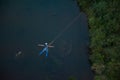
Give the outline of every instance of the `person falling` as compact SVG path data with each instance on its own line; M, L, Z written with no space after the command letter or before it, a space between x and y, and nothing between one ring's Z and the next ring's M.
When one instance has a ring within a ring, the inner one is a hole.
M45 51L46 55L47 58L48 54L48 48L53 48L55 46L48 45L48 43L43 44L45 45L41 44L38 44L38 46L40 46L44 47L42 51L40 51L39 55L43 54Z

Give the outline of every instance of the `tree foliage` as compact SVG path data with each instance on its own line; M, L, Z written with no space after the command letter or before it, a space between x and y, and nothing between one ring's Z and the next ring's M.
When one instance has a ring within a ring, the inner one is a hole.
M119 4L120 6L120 0L77 0L78 4L80 7L80 9L86 13L88 17L89 31L90 35L90 46L91 52L90 50L91 55L90 56L90 60L92 64L91 69L96 73L94 73L95 75L94 80L120 80L119 73L120 75L120 9Z

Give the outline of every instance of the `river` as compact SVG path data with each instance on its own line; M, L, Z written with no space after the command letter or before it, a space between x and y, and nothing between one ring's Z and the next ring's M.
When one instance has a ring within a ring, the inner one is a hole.
M82 12L80 12L80 10L75 0L2 0L0 3L1 3L0 10L0 38L1 36L0 42L1 46L0 47L0 58L1 66L0 68L1 80L93 80L93 75L91 71L90 66L88 59L89 55L88 54L89 36L87 19L86 15ZM60 34L64 29L75 17L79 15L80 13L80 18L77 20L57 38L53 44L54 48L49 48L49 53L47 58L44 54L40 56L38 54L42 49L42 47L38 47L37 44L43 44L46 42L50 42ZM22 53L18 56L16 56L16 55L18 52Z

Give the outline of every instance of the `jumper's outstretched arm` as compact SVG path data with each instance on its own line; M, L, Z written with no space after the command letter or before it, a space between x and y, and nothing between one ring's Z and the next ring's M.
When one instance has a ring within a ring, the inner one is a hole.
M50 46L48 45L49 48L53 48L55 46Z
M46 45L40 44L37 45L40 46L44 47Z

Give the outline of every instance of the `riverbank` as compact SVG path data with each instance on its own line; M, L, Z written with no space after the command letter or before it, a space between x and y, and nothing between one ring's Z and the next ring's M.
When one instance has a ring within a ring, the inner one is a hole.
M118 0L84 0L77 0L78 4L79 5L81 10L86 13L88 17L89 31L90 40L90 44L89 48L91 49L90 52L91 69L94 71L94 80L120 80L119 73L120 75L120 53L120 33L120 14L119 16L120 10L120 6L119 8L120 1Z

